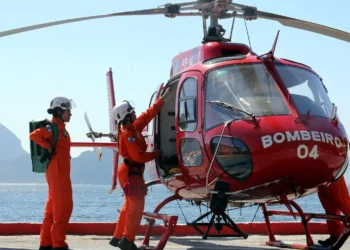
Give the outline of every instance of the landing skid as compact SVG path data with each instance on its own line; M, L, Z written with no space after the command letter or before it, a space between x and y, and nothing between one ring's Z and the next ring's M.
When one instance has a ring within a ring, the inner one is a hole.
M293 213L285 211L272 210L268 211L265 204L262 205L263 212L267 228L268 229L269 241L266 242L267 245L272 246L284 248L296 249L315 250L339 250L348 238L350 234L350 217L348 216L328 215L324 214L320 214L304 213L298 204L294 201L290 201L290 203L297 211L299 213L294 215L301 217L301 222L304 228L305 233L306 237L306 245L293 243L286 243L281 241L277 241L272 231L269 216L276 215L289 216L293 216ZM308 222L312 219L316 219L335 220L342 221L344 225L344 231L339 239L332 248L323 248L318 245L314 245L314 243L308 228Z

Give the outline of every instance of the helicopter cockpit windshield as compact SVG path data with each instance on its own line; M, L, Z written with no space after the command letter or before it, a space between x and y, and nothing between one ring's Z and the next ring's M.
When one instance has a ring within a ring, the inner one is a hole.
M263 64L259 63L253 64L243 64L214 69L207 74L206 81L206 111L205 125L206 129L216 126L232 118L241 119L249 117L246 113L232 110L226 108L222 105L217 105L209 101L217 101L229 104L236 108L257 116L286 115L291 114L288 106L281 95L272 77Z
M327 92L320 78L314 73L306 69L294 66L279 64L274 64L285 85L288 90L293 101L296 106L297 111L302 115L307 115L309 110L311 116L316 116L320 117L331 118L333 106L327 94Z

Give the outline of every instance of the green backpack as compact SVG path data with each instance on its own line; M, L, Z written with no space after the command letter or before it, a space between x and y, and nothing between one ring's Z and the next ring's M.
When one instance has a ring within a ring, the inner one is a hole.
M34 141L30 140L30 149L32 165L32 172L41 173L45 173L47 169L48 165L50 161L51 155L48 150L42 147L36 143ZM55 146L57 142L58 138L58 128L57 124L50 121L46 119L42 120L34 120L29 122L30 133L39 128L46 127L47 125L51 126L52 130L53 138L53 143L54 143L52 151L53 153L55 150Z

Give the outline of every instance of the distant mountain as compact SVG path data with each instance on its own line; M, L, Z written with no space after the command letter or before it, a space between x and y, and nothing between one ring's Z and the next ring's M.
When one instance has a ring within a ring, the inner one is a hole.
M32 166L30 156L31 155L24 151L21 145L21 141L8 129L4 126L0 124L0 136L5 139L0 141L1 156L0 159L0 182L15 183L30 183L28 182L42 183L46 182L45 175L44 173L36 173L32 172ZM97 159L96 153L93 151L85 151L78 157L71 159L71 179L73 184L83 184L110 185L112 182L112 162L113 152L111 149L101 148L102 158L100 162ZM145 173L145 178L147 181L147 173Z
M22 147L20 139L16 135L3 125L0 123L0 182L18 183L23 182L27 183L30 182L46 182L45 178L45 174L32 172L32 168L30 156ZM108 149L102 149L102 157L101 162L98 162L95 151L89 151L83 152L79 157L71 159L71 179L74 184L82 183L89 184L105 184L109 185L111 183L112 175L112 150Z
M25 156L28 153L22 148L20 139L13 133L10 130L0 123L0 139L1 137L0 144L0 160L5 160L13 158Z
M107 185L111 184L112 172L112 150L106 149L102 151L103 155L100 163L98 161L95 152L89 151L83 152L79 157L71 159L71 179L73 184L102 184ZM26 182L24 183L32 182L39 183L46 182L44 173L36 173L32 172L32 167L29 153L23 156L6 160L0 160L0 182L21 183Z
M0 163L0 182L18 183L23 182L44 182L45 180L45 176L46 175L33 173L31 169L32 169L30 160L30 156L27 152L26 155L20 157L8 159L9 160L1 160Z
M97 159L96 153L93 151L88 151L84 152L78 157L72 159L71 164L71 175L72 183L91 184L96 184L107 185L111 184L112 180L112 163L113 151L110 149L106 149L101 149L102 154L102 158L100 162Z

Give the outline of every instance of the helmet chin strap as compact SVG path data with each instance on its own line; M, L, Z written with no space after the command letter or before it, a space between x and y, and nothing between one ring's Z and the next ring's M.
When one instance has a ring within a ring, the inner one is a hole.
M63 118L62 119L62 114L64 113L61 113L60 117L59 115L60 120L64 123L65 122Z

